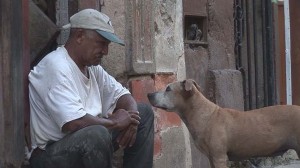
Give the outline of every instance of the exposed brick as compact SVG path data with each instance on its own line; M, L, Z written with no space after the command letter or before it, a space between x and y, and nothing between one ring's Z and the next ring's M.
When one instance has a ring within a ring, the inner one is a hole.
M152 92L161 90L165 88L167 84L176 81L176 75L171 73L167 73L169 74L157 74L153 76L153 79L149 76L138 78L134 78L129 81L129 87L131 92L133 96L136 100L138 102L142 102L149 103L149 101L147 97L147 94ZM157 108L153 108L155 112L155 119L154 123L155 127L154 146L154 157L156 158L160 156L161 154L162 146L161 133L165 130L171 127L177 127L181 125L181 121L179 117L176 113L171 112L167 112L163 110Z
M175 74L157 74L154 76L155 84L155 89L157 90L161 90L166 87L166 85L170 83L175 81L176 79L176 78Z
M129 84L130 89L133 96L137 102L140 102L149 103L147 96L147 94L153 92L154 90L154 82L152 78L148 77L141 79L135 79L130 81Z
M167 112L163 110L159 109L157 109L156 112L158 116L157 119L157 129L160 130L167 129L165 128L172 127L176 127L181 125L181 120L180 118L176 113L172 112Z
M156 109L155 107L155 121L154 126L155 128L154 146L154 157L156 158L160 156L162 148L161 134L162 130L163 130L169 127L172 127L181 125L181 121L179 117L174 113L166 112L164 110Z

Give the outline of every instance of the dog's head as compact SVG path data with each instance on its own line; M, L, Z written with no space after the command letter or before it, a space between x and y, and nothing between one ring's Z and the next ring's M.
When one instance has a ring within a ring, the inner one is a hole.
M174 82L169 84L163 91L151 93L148 94L148 98L151 104L155 107L156 107L169 111L179 112L185 109L187 101L195 95L195 93L199 93L200 92L200 88L196 82L193 80L189 79L179 82Z

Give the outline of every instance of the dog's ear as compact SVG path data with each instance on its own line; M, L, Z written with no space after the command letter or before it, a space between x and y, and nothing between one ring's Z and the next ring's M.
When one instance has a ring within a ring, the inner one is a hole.
M194 81L190 79L186 79L188 80L183 81L184 85L184 89L187 91L191 91L193 87L194 83Z
M202 92L202 88L194 81L193 82L194 86L196 87L199 92Z
M192 79L188 79L184 81L183 80L184 88L186 91L191 91L193 86L194 85L200 93L202 90L200 86L193 80Z

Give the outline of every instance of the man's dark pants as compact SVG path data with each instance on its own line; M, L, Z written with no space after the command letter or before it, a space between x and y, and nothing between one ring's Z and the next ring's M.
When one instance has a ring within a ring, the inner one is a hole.
M113 151L118 149L113 147L116 142L116 138L119 132L113 132L112 134L104 127L100 125L94 125L79 130L66 136L61 140L48 145L47 146L45 151L40 150L39 152L34 151L30 160L31 166L33 168L108 168L112 168L112 157ZM153 112L150 106L145 104L138 104L138 109L140 113L141 120L138 129L136 142L132 147L124 149L123 166L125 168L152 168L153 164L153 156L154 130L153 126L154 116Z

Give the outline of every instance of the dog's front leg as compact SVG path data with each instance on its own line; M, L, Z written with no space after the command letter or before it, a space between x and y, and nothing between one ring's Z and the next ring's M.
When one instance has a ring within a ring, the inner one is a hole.
M219 154L218 156L214 156L209 158L210 163L211 167L212 168L228 168L227 163L227 156L225 155L221 155Z

